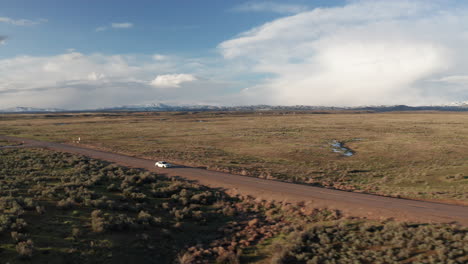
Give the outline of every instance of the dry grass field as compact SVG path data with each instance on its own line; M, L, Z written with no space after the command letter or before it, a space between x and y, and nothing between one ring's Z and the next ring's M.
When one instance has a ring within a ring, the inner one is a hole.
M20 145L19 143L13 142L9 142L4 140L0 140L0 147L4 147L13 146Z
M412 198L449 201L467 204L468 194L468 113L430 112L380 113L365 113L263 112L247 113L235 112L163 113L148 112L144 113L44 114L0 115L0 134L58 142L71 143L80 136L80 144L95 148L154 159L162 159L186 165L204 166L209 169L227 171L239 174L312 184L341 189ZM333 150L331 145L335 140L350 149L354 155L346 156Z

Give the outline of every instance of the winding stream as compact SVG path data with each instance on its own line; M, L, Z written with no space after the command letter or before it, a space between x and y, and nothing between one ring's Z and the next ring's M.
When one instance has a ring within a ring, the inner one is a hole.
M350 149L344 146L344 143L336 140L334 140L330 143L332 147L332 151L336 153L340 153L345 156L349 157L354 155L354 152Z

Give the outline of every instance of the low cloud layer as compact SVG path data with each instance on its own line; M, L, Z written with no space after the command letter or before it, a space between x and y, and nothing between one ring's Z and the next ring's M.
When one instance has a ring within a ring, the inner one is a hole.
M397 1L349 1L344 7L320 8L275 20L241 34L237 37L219 44L219 48L224 58L238 64L242 63L248 68L258 73L267 74L272 76L254 87L250 87L243 92L243 96L251 103L260 102L259 98L264 98L264 103L292 105L296 104L315 105L324 105L407 104L414 105L443 103L452 101L468 99L468 88L464 82L454 80L466 80L468 75L468 55L465 48L468 44L468 19L466 15L467 8L452 1Z
M192 65L193 61L170 56L158 54L158 59L162 55L166 60L154 60L152 55L144 56L117 55L111 56L100 54L92 54L88 55L76 52L71 52L49 57L39 57L23 56L10 59L0 60L0 109L19 106L38 107L51 107L67 109L81 109L107 107L119 105L138 104L161 102L176 104L183 103L216 102L215 98L223 95L223 90L218 87L228 87L226 83L208 79L198 79L194 75L177 73L180 71L189 71L196 72L200 65Z

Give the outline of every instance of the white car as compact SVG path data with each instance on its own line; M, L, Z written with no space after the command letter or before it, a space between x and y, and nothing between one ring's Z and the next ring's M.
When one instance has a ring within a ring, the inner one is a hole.
M155 164L156 167L165 168L173 167L171 166L173 165L164 161L157 161Z

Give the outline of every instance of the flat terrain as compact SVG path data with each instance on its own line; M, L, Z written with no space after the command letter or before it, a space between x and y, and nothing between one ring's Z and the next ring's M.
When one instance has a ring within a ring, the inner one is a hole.
M468 225L468 206L453 205L384 197L322 188L243 176L211 171L203 169L180 166L168 169L158 169L154 167L154 161L112 153L89 149L77 146L33 140L0 136L0 139L26 143L25 146L50 148L54 150L84 155L94 158L105 160L127 166L145 169L173 177L181 177L191 180L196 180L202 184L214 187L221 187L243 195L249 195L269 200L293 202L307 202L316 207L338 209L348 215L377 219L394 218L400 220L405 220L429 222L457 222L464 225Z
M448 263L461 264L467 261L468 228L452 224L402 223L389 220L379 221L343 217L340 211L314 208L301 203L271 202L244 196L227 195L224 191L174 177L169 178L160 174L133 168L129 168L79 155L42 149L25 142L24 146L0 148L0 263L152 263L179 263L183 264L204 263L383 263ZM117 155L103 153L114 159L119 158L124 162L131 159ZM71 148L65 151L85 151L85 149ZM49 147L60 148L61 145L49 143ZM102 155L93 150L87 154ZM243 176L228 176L234 178Z
M0 115L0 134L36 139L53 142L72 143L80 136L82 146L149 159L163 159L188 166L203 166L209 169L243 175L303 183L339 189L393 196L467 204L468 196L468 113L430 112L382 113L354 113L280 112L230 113L226 112L178 113L147 113L42 114L38 115ZM346 156L339 152L334 152L331 145L338 141L353 152L353 156Z

